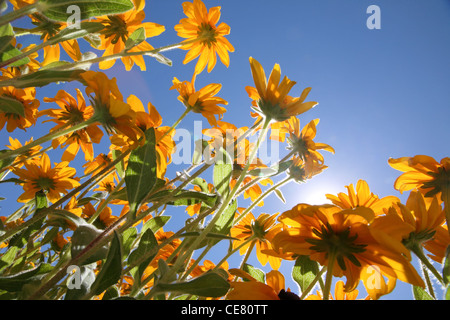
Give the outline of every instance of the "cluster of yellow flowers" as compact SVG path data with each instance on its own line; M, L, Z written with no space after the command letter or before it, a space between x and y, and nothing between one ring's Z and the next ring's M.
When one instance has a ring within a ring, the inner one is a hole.
M209 74L214 68L218 58L227 67L234 48L227 39L231 27L220 21L220 7L207 8L201 0L183 3L184 18L174 28L182 42L155 50L146 40L164 32L165 26L145 21L145 0L133 0L131 8L123 12L100 14L90 17L89 23L98 30L71 36L70 25L47 18L45 9L35 0L13 0L14 12L24 12L36 27L28 30L11 26L8 21L0 19L2 35L9 42L0 46L0 50L17 50L17 56L0 61L0 130L10 133L36 126L41 116L56 124L47 135L23 143L12 137L0 156L0 178L2 182L19 184L24 190L16 199L24 205L8 217L1 217L0 240L0 294L10 298L101 299L127 296L138 299L161 299L202 297L233 300L358 299L358 285L362 283L367 291L367 299L378 299L394 290L397 280L409 283L423 294L436 298L429 280L429 271L445 289L449 281L450 157L438 161L423 155L389 160L390 166L403 172L393 186L401 192L410 191L406 204L396 196L378 197L363 180L347 187L347 193L325 195L331 204L317 205L301 203L282 213L253 215L255 206L263 207L267 196L288 182L304 183L327 168L321 151L335 152L330 145L314 141L319 118L300 128L299 116L316 106L316 101L306 101L311 88L305 88L298 98L288 95L296 82L281 76L280 66L275 64L268 78L260 62L253 58L249 59L254 86L245 87L252 104L253 126L239 128L223 120L228 101L217 96L222 86L216 82L196 90L194 81L206 69ZM185 64L197 59L192 79L188 81L173 80L173 86L186 110L172 126L165 126L157 108L149 101L147 107L134 95L124 98L116 82L101 71L84 70L86 65L97 63L102 71L111 68L119 58L128 72L135 65L145 72L145 56L165 59L160 52L175 48L186 50ZM174 136L177 127L190 111L203 115L211 127L202 133L210 139L202 146L216 156L225 154L232 162L193 163L184 174L170 179L166 174L176 147ZM72 94L64 90L42 100L54 107L43 108L36 96L36 88L44 85L42 78L57 75L62 76L51 81L78 81L85 87ZM266 136L286 145L287 154L275 168L267 166L256 154ZM306 268L314 274L314 278L294 292L285 287L285 277L279 270L283 261L295 261L295 281ZM57 285L67 274L65 267L78 265L94 275L94 279L85 276L84 291L75 290L69 285ZM170 205L184 205L190 217L179 231L163 231L169 217L163 214ZM41 35L43 55L40 63L33 46L22 49L15 37L20 33ZM220 241L230 241L230 248L216 262L202 259ZM80 50L78 41L82 36L103 53L102 57L88 58ZM266 274L246 262L254 251L262 266L269 264L272 270ZM110 140L108 153L97 153L93 146L102 142L105 134ZM72 165L81 149L85 161L82 175ZM63 149L61 160L51 165L50 151L59 148ZM237 252L244 257L239 266L229 266L229 258ZM200 177L210 166L215 171L212 183ZM74 62L60 63L60 47ZM421 274L413 264L413 253L424 266ZM252 199L248 207L237 206L237 198ZM237 132L230 144L226 138L229 129ZM12 279L21 272L20 280L14 286L5 279ZM247 136L257 133L259 140L251 144ZM334 298L331 292L333 278L343 278L335 284ZM58 9L57 1L45 0L48 6ZM434 267L435 263L443 266L443 273ZM273 179L280 175L286 176L278 182ZM192 253L202 250L196 259ZM316 294L311 291L320 286Z

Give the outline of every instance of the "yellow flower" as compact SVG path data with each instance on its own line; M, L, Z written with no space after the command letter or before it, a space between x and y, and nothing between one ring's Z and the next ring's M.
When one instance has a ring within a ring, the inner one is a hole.
M61 194L67 194L69 190L79 186L79 182L73 178L77 171L74 168L68 167L69 162L63 162L56 164L54 168L51 167L50 159L47 154L44 153L40 158L39 163L24 163L26 169L16 168L12 171L23 181L23 188L25 192L18 198L18 202L26 202L34 198L36 193L37 192L42 190L46 192L46 196L50 202L55 203L61 198Z
M16 88L10 86L8 87L0 87L0 96L4 97L9 98L16 101L22 105L24 109L24 116L20 115L16 113L0 111L0 130L2 130L5 125L8 132L12 132L17 128L27 131L25 129L35 125L38 114L38 108L40 104L38 100L35 98L36 94L35 88L31 87L22 89Z
M81 74L81 76L87 84L86 90L86 94L91 97L91 101L95 112L95 116L109 134L116 133L121 133L125 135L133 141L138 141L143 136L143 132L135 125L135 113L129 105L123 101L123 97L117 86L115 78L110 79L102 72L88 71ZM91 96L95 92L95 97Z
M292 158L293 162L289 168L288 173L295 181L300 183L305 181L320 173L329 167L325 165L321 164L317 161L310 157L306 158L304 162L300 157L295 156Z
M285 288L285 279L282 273L276 270L272 270L265 275L265 283L259 281L244 271L239 269L230 269L229 272L236 277L239 277L246 281L234 281L230 282L231 289L225 297L226 300L299 300L299 297Z
M394 187L402 193L416 188L424 194L431 197L436 194L440 194L445 189L449 189L448 186L450 183L450 157L442 158L440 162L438 162L432 157L424 155L417 155L413 157L390 158L388 161L391 167L404 173L397 178L395 182Z
M258 260L263 266L269 263L273 269L279 269L281 262L281 258L265 254L264 250L273 250L270 241L282 226L275 223L277 214L272 215L266 214L260 214L256 220L251 211L239 221L239 223L231 228L230 233L231 237L238 239L233 242L233 248L235 249L240 246L246 241L250 241L239 249L241 255L247 253L247 251L252 249L255 244L256 246L256 252ZM239 208L238 211L242 212L244 208ZM239 212L235 214L238 216Z
M215 97L222 87L221 84L210 84L196 91L194 85L195 79L195 75L194 75L191 82L185 81L181 82L176 78L173 79L173 86L169 89L176 89L179 93L178 100L184 104L186 108L192 110L193 112L202 114L208 121L211 126L217 126L217 121L215 117L218 114L219 120L222 119L223 115L226 111L225 107L220 107L219 104L228 105L227 101L219 97Z
M300 97L295 98L288 95L289 92L296 83L290 80L285 76L281 82L281 70L279 64L275 64L268 81L263 68L258 61L250 57L251 70L255 87L247 86L246 90L249 96L253 100L252 104L255 111L261 116L267 117L272 120L279 121L283 121L288 119L292 116L296 116L305 112L317 105L317 102L305 102L305 100L311 89L311 88L304 89Z
M368 185L366 181L362 180L358 180L356 187L356 191L352 183L346 187L348 191L348 194L340 193L336 196L335 195L327 194L326 197L328 199L334 204L339 207L343 209L350 209L360 207L366 207L372 209L376 215L382 215L385 213L384 210L401 201L397 197L393 196L387 196L380 199L379 197L371 192Z
M101 224L101 228L105 228L108 227L115 222L118 218L117 216L112 215L112 210L110 207L106 206L100 213L98 218ZM97 211L91 203L86 203L83 208L82 213L83 211L83 216L88 218L94 215ZM103 199L97 206L101 206L104 201Z
M324 161L323 155L318 152L318 150L324 150L333 153L336 151L330 146L323 143L317 143L313 141L317 132L316 127L319 122L319 119L312 120L300 131L300 123L298 117L292 116L288 120L272 124L272 131L271 138L284 142L286 138L286 134L289 134L288 141L289 145L288 149L295 151L301 158L311 157L316 161L322 164Z
M77 99L63 90L59 90L54 98L44 98L44 102L55 102L61 109L47 109L40 112L39 116L46 115L54 119L43 121L45 122L52 121L58 124L49 131L59 130L64 127L71 127L86 121L92 117L94 113L92 106L86 106L84 98L80 90L76 88L77 94ZM92 161L94 157L93 143L100 143L103 133L98 127L98 125L94 123L83 129L75 131L67 135L57 138L52 141L52 147L57 148L58 146L67 147L62 156L62 161L73 161L80 148L84 153L86 161Z
M333 276L340 277L345 276L347 280L345 287L345 291L353 291L361 280L369 288L368 292L372 298L377 298L383 294L389 293L393 286L384 283L384 278L380 277L379 282L384 284L377 287L372 287L368 281L372 269L379 270L380 274L388 277L389 281L396 279L418 286L424 287L423 281L410 262L409 252L402 243L402 239L412 231L412 227L393 215L385 216L376 216L371 209L363 207L345 210L333 205L312 206L305 204L300 204L281 214L278 219L284 228L271 239L275 250L281 249L285 253L290 253L300 255L307 255L313 260L317 261L322 265L331 265Z
M157 36L165 31L165 27L156 23L150 22L143 22L145 15L144 9L145 1L135 1L135 8L127 12L120 14L99 17L94 21L102 23L105 27L100 33L101 45L96 49L104 50L104 56L120 53L125 49L125 44L131 34L138 29L144 28L146 38ZM142 55L134 56L124 57L120 58L128 72L135 64L140 67L140 71L146 71L146 67L144 59ZM127 51L129 52L149 51L154 49L147 41L143 41L132 48ZM98 64L100 69L109 69L115 64L115 60L109 60L107 61L102 61Z
M334 299L330 293L330 300L357 300L357 299L359 292L357 289L355 289L349 292L346 292L344 286L344 282L342 281L337 281L335 285ZM323 300L322 294L323 293L319 291L318 290L316 295L312 294L306 297L305 300ZM369 300L371 296L367 296L364 300Z
M31 162L35 162L40 151L41 151L42 147L38 145L33 147L29 149L24 153L20 154L22 155L17 156L12 166L17 168L21 168L23 165L23 163ZM10 148L8 149L14 150L18 149L22 147L22 145L18 139L14 139L10 136L9 139L10 145L6 147ZM25 143L25 146L33 141L33 137L30 140Z
M446 255L446 251L447 247L450 242L450 236L447 227L445 217L445 213L436 196L429 198L425 198L419 191L411 191L405 206L400 203L388 209L387 214L392 214L397 215L414 228L412 232L404 239L405 245L409 248L416 249L422 246L431 253L430 257L438 263L442 263Z
M175 150L175 144L173 137L176 131L173 130L166 134L171 128L167 126L161 126L162 122L162 118L157 110L150 101L147 105L148 110L147 112L139 98L131 94L127 99L127 103L135 113L135 124L143 133L150 128L154 128L155 132L155 136L157 157L157 176L162 180L167 169L167 165L171 163L172 158L172 154ZM112 148L119 149L128 146L133 145L133 142L126 135L120 134L115 134L110 138L113 144Z
M186 38L181 49L189 50L183 62L186 64L199 56L195 69L194 74L200 74L207 65L207 72L212 71L216 64L216 53L224 65L229 67L229 56L228 52L234 52L234 48L224 36L230 34L230 27L223 22L216 26L220 18L220 7L213 7L208 11L204 3L200 0L194 0L193 3L187 2L183 2L183 10L187 18L181 19L179 24L174 27L179 37Z

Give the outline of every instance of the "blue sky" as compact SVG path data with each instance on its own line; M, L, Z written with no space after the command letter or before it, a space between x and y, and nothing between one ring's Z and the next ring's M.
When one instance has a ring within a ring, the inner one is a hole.
M390 157L412 156L418 154L426 154L438 160L449 155L448 131L450 91L450 0L421 1L403 0L387 1L344 0L296 1L234 0L220 1L204 0L207 7L222 5L222 21L231 26L231 34L227 37L237 50L230 54L231 63L228 69L219 62L212 73L203 72L196 80L197 89L216 81L224 86L218 95L229 102L224 120L240 126L250 126L253 120L250 116L250 101L244 87L253 84L249 63L250 55L258 60L269 73L275 63L280 63L282 74L297 82L290 94L297 97L305 87L312 87L308 100L319 101L319 106L299 117L302 127L314 118L320 118L316 141L330 144L336 151L335 155L324 153L328 169L303 185L288 185L282 189L287 201L284 206L276 196L269 197L263 209L255 209L254 213L263 212L272 213L288 209L300 202L319 203L325 200L324 194L345 192L345 186L363 179L367 181L372 191L380 196L395 195L404 200L405 196L393 189L393 183L399 174L386 163ZM185 109L176 98L178 94L175 90L169 92L174 76L181 80L190 80L196 62L183 66L184 51L174 50L164 54L174 62L172 68L147 59L147 72L141 72L136 68L126 73L121 62L105 72L111 77L117 77L119 87L124 96L135 94L145 103L150 100L161 113L165 125L171 125ZM181 1L146 1L146 20L166 25L166 31L160 36L148 40L155 47L179 42L173 27L183 16ZM369 30L366 25L368 5L378 5L381 10L381 30ZM411 299L411 287L398 282L395 293L387 298ZM58 88L67 88L71 93L78 84L71 83L40 91L39 96L54 96ZM179 127L191 130L193 121L202 119L199 114L190 114ZM22 141L42 127L14 135ZM292 290L297 289L290 279L287 263L285 277ZM2 145L7 142L6 130L1 137ZM7 211L7 205L2 203L2 215ZM184 168L173 167L174 172ZM17 206L12 202L10 209Z

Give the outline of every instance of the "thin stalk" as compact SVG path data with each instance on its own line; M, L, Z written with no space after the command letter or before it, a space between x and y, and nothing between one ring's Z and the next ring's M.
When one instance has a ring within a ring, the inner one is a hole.
M323 292L323 300L329 300L329 296L330 294L333 277L333 268L336 261L334 252L329 252L327 271L326 275L325 286Z
M249 246L243 260L241 262L240 269L243 269L244 265L245 265L249 258L251 253L252 253L254 247L255 247L257 239L254 239Z
M146 55L151 56L155 56L159 53L179 48L186 44L197 42L202 40L202 38L198 38L189 41L172 44L151 50L146 51L130 52L131 51L113 54L95 58L83 61L78 61L67 65L63 65L49 69L53 71L58 70L58 71L75 69L83 66L84 65L88 65L105 61L122 59L121 58L125 57L138 56Z
M33 4L28 5L19 9L12 11L6 14L0 18L0 26L1 26L24 16L35 13L37 10L37 3L33 3Z
M444 203L444 207L446 220L447 226L449 226L450 226L450 182L448 182L442 189L442 199ZM450 232L450 227L448 229L449 234Z
M245 240L245 241L235 248L227 253L216 265L213 270L215 270L219 268L228 258L250 242L254 240L254 237L252 236Z
M327 269L326 265L325 267L322 268L313 280L309 285L302 293L300 297L300 300L302 300L306 298L306 297L315 286L318 281L322 280L322 276L323 274Z
M98 173L67 194L49 207L41 210L34 216L30 219L21 224L15 228L6 232L0 236L0 243L9 238L38 221L44 218L47 214L47 213L61 205L82 190L87 186L94 180L95 180L98 175L101 175L110 170L111 167L115 166L115 164L122 160L131 151L129 150L124 153L110 164Z
M211 231L215 224L227 207L235 195L247 172L259 148L267 133L269 127L270 119L266 119L264 123L262 131L257 141L256 146L252 151L242 172L236 184L213 217L208 224L192 244L191 249L185 252L185 253L178 261L178 258L176 262L169 272L167 272L161 281L163 281L173 276L174 273L180 268L182 263L184 263L185 259L190 256L195 247L203 241L208 233Z
M112 199L116 192L124 183L126 179L122 179L117 185L115 188L103 202L97 208L96 212L89 218L88 222L89 224L93 224L98 217Z
M186 108L182 115L179 118L169 129L156 141L156 145L166 136L174 130L185 117L192 109L193 108Z
M441 275L434 267L427 258L423 252L420 246L421 245L416 244L412 246L411 250L419 259L422 264L427 267L427 268L436 278L442 285L445 285L444 281Z
M273 191L291 180L292 180L292 177L288 176L288 177L282 180L278 183L272 186L272 187L268 189L262 194L254 201L253 201L251 205L238 216L234 221L235 224L239 221L248 213L260 202L265 198Z
M64 125L63 127L57 130L51 132L38 139L31 142L17 149L13 150L0 154L0 160L2 160L10 157L19 155L26 152L31 148L52 140L62 136L84 128L97 121L96 117L93 117L83 122L69 127L68 128L69 124Z
M425 278L426 285L429 293L435 300L436 298L435 293L433 287L430 277L428 273L428 271L422 263L421 262L422 271Z

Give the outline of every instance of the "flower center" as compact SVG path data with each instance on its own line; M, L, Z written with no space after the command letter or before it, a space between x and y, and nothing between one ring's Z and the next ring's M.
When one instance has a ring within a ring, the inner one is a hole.
M84 120L84 116L83 112L76 107L70 105L66 105L65 107L65 111L62 112L62 116L58 119L61 120L66 121L70 123L71 125L75 125L83 122Z
M355 265L359 267L362 265L360 263L354 255L354 254L364 252L366 245L362 244L356 244L354 243L358 236L357 234L350 236L350 227L340 232L336 232L328 222L326 225L322 225L320 231L314 228L312 231L319 239L306 239L307 242L313 244L309 249L321 252L325 252L327 257L331 255L335 257L338 264L342 270L346 271L345 258Z
M216 33L215 28L208 24L204 23L202 23L197 33L198 34L198 38L202 38L202 43L208 45L208 47L211 47L212 43L216 43Z
M121 38L124 43L125 43L127 39L128 35L129 31L128 33L126 22L124 20L117 16L108 16L109 21L106 22L105 31L103 31L105 38L114 37L111 41L112 44L116 44Z
M46 177L40 177L35 180L34 185L38 188L42 190L47 190L47 191L54 188L55 184L53 179Z

